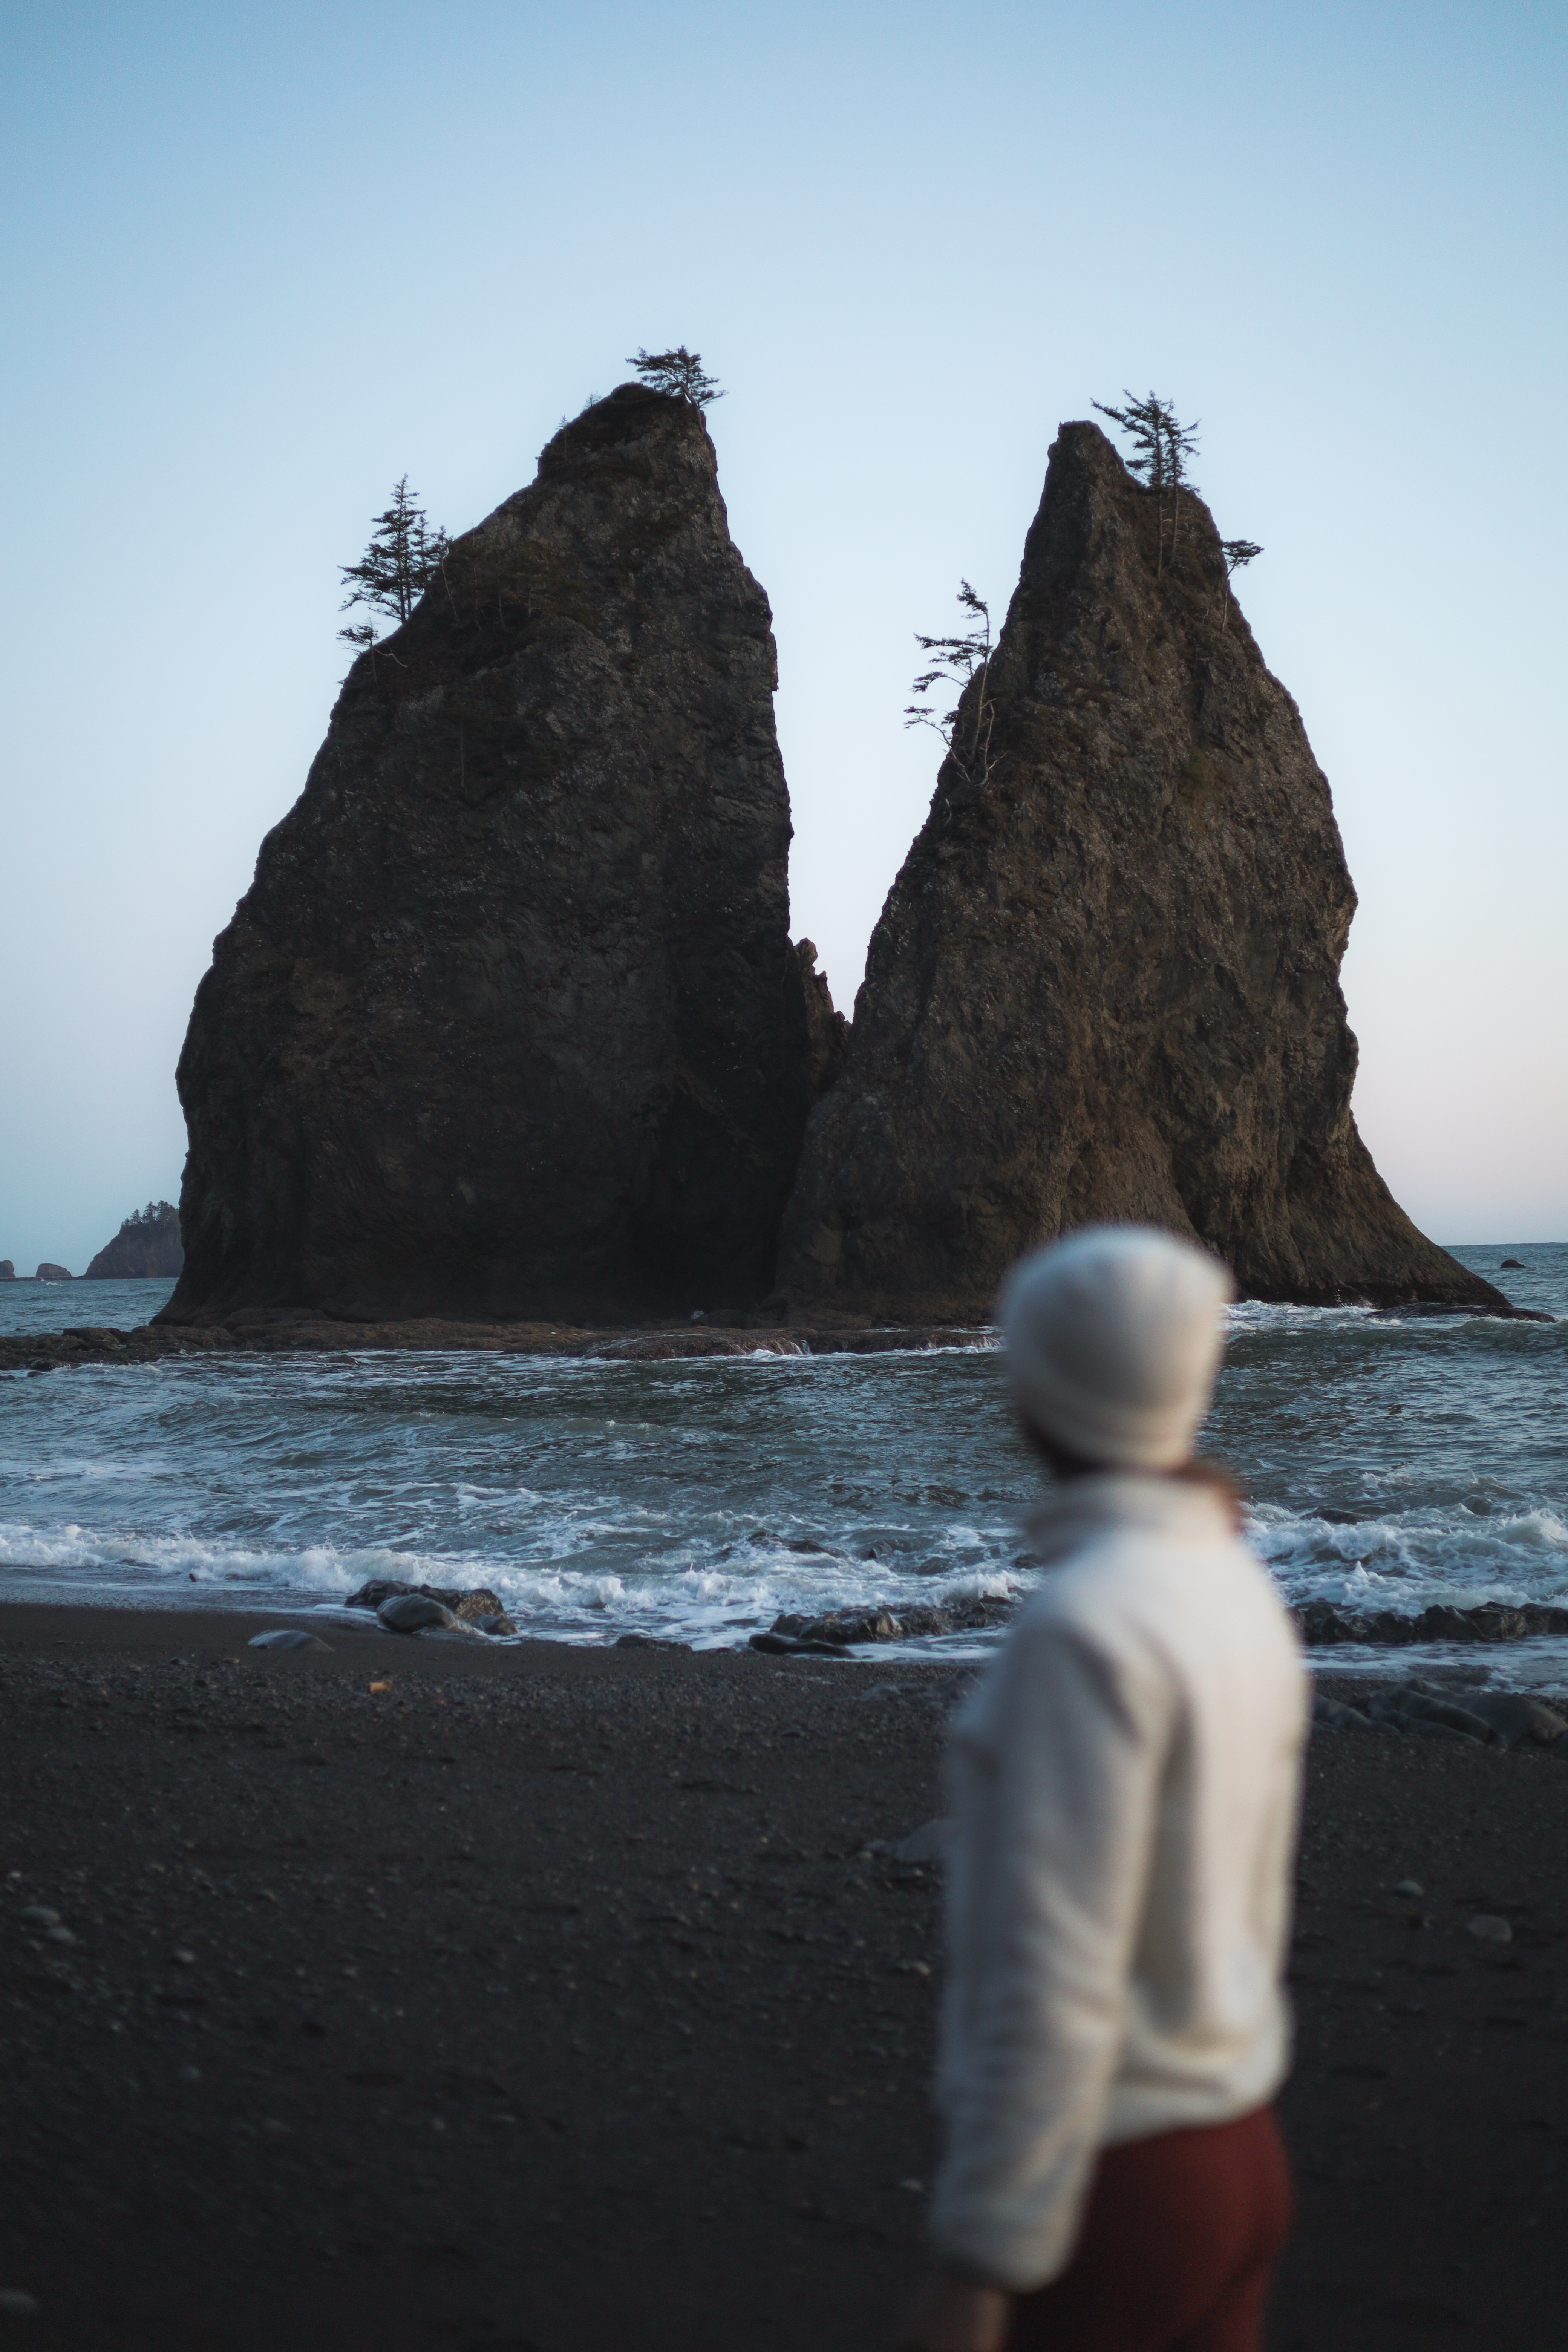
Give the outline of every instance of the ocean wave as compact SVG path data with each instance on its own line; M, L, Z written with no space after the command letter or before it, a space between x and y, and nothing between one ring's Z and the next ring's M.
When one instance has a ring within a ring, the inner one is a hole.
M333 1608L370 1578L491 1588L523 1630L600 1643L628 1630L731 1645L772 1617L1017 1595L1033 1579L1018 1530L1040 1476L1012 1425L990 1334L971 1344L866 1356L742 1355L651 1362L426 1354L195 1358L87 1381L72 1375L8 1388L0 1475L0 1591ZM1251 1496L1251 1537L1289 1597L1415 1612L1432 1601L1561 1600L1568 1581L1568 1447L1563 1444L1560 1361L1568 1328L1383 1318L1367 1309L1245 1305L1231 1310L1232 1347L1205 1443L1231 1463Z
M1373 1307L1359 1305L1309 1306L1247 1299L1232 1303L1225 1311L1227 1336L1232 1338L1250 1333L1296 1333L1315 1338L1328 1332L1400 1328Z
M1553 1509L1540 1507L1503 1510L1484 1517L1461 1508L1418 1508L1399 1516L1349 1519L1263 1508L1249 1518L1249 1538L1293 1603L1319 1597L1359 1608L1387 1606L1404 1611L1438 1601L1473 1604L1485 1599L1511 1603L1559 1601L1568 1590L1568 1522Z

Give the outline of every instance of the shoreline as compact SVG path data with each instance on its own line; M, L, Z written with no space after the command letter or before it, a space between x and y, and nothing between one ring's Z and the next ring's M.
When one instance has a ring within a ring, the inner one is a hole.
M1568 1643L1568 1609L1538 1604L1509 1608L1487 1602L1469 1610L1438 1605L1408 1619L1385 1612L1371 1623L1317 1601L1289 1610L1319 1688L1333 1676L1360 1687L1434 1673L1457 1689L1479 1685L1513 1666L1527 1675L1537 1643ZM640 1649L698 1658L755 1654L893 1671L973 1671L994 1653L986 1643L957 1650L915 1647L926 1640L948 1642L970 1630L961 1625L926 1633L845 1633L841 1621L898 1626L892 1609L840 1609L816 1622L792 1615L742 1640L695 1643L677 1635L630 1630L596 1639L564 1633L458 1634L438 1644L515 1656L521 1652L597 1655ZM0 1646L14 1617L19 1625L26 1612L58 1612L102 1621L104 1640L118 1642L117 1621L210 1625L220 1641L243 1625L254 1632L275 1629L287 1620L314 1621L310 1629L416 1650L431 1638L389 1632L367 1607L352 1614L348 1596L287 1594L239 1604L232 1597L207 1600L198 1591L175 1601L161 1591L142 1601L127 1599L122 1591L31 1597L0 1592ZM1005 1633L1007 1618L998 1611L983 1630ZM29 1563L5 1562L0 1575L29 1567Z
M939 1811L945 1716L973 1668L869 1660L852 1676L820 1658L402 1639L337 1622L328 1650L250 1651L273 1612L110 1611L16 1602L0 1610L0 2052L10 2085L0 2284L37 2298L28 2340L49 2352L320 2352L373 2340L395 2352L595 2352L622 2341L656 2352L861 2352L890 2339L920 2266L935 2134L929 2096L942 1956L940 1872L895 1848ZM1298 2061L1281 2104L1302 2210L1279 2276L1272 2343L1314 2352L1382 2352L1461 2327L1508 2352L1554 2337L1563 2297L1554 2213L1568 2168L1559 2080L1568 2044L1568 1892L1556 1864L1568 1834L1568 1757L1556 1750L1323 1731L1311 1742L1292 1967ZM1506 1945L1470 1930L1478 1915L1510 1921Z

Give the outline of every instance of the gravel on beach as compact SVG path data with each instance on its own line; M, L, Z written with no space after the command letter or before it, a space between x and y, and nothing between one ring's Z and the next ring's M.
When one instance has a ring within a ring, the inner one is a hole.
M352 2344L481 2351L862 2351L889 2341L919 2270L935 2134L928 2096L941 1966L941 1867L895 1850L939 1811L942 1724L968 1667L405 1637L333 1620L11 1605L0 1611L0 2060L7 2090L0 2168L0 2333L64 2352L334 2352ZM1310 1755L1294 1963L1300 2058L1283 2103L1302 2212L1279 2282L1271 2341L1282 2352L1363 2352L1462 2339L1501 2352L1560 2340L1568 2279L1561 2231L1568 2168L1568 1741L1506 1748L1384 1728L1319 1730ZM251 1649L249 1637L281 1622L306 1623L331 1646ZM1325 1678L1364 1713L1365 1680Z

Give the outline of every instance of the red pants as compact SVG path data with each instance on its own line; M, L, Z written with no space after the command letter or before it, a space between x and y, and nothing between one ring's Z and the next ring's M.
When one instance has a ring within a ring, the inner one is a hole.
M1272 2108L1265 2108L1222 2126L1179 2130L1108 2147L1098 2160L1076 2249L1067 2271L1016 2305L1006 2352L1259 2352L1270 2264L1289 2232L1293 2201L1286 2158Z

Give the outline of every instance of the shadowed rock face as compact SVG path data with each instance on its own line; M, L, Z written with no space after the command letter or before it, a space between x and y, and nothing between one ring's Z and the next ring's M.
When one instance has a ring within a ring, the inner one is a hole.
M983 1317L1008 1265L1024 1249L1085 1222L1148 1220L1205 1242L1229 1261L1244 1294L1270 1299L1506 1302L1416 1231L1380 1179L1349 1112L1357 1055L1337 976L1355 900L1328 793L1291 698L1269 673L1236 605L1225 627L1219 537L1202 501L1184 494L1174 556L1171 500L1163 516L1093 424L1062 426L989 680L995 705L988 777L944 761L929 817L894 884L872 940L846 1071L814 1112L782 1238L779 1283L797 1298L853 1310ZM959 719L961 747L975 726L973 686Z
M343 1315L607 1316L741 1303L766 1290L810 1100L816 1013L787 932L788 803L771 708L777 662L767 601L730 540L712 446L699 412L628 385L563 429L542 452L537 480L458 542L409 623L352 668L300 802L263 844L256 875L199 989L177 1077L191 1139L180 1210L187 1259L168 1318L217 1318L238 1307L318 1308Z

